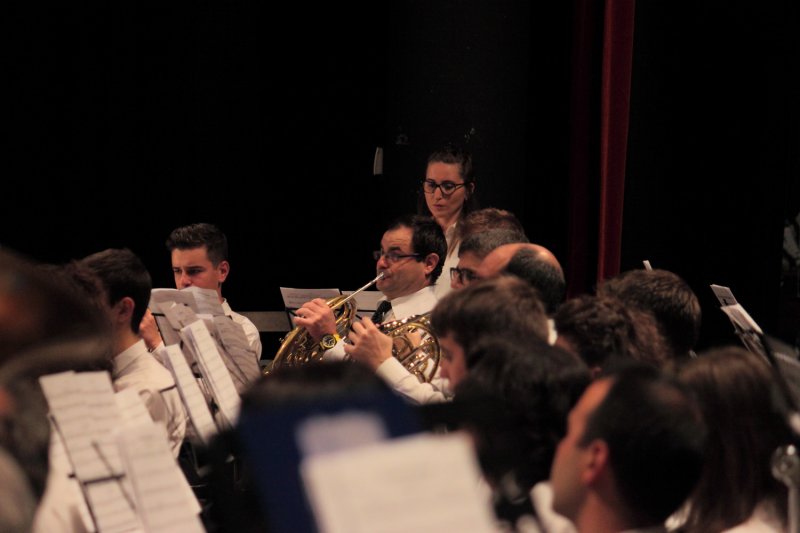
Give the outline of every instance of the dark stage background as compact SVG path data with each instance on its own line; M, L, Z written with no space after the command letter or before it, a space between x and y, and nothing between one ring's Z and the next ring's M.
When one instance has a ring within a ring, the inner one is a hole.
M0 243L44 262L61 262L109 247L129 247L143 258L158 286L172 286L168 256L162 244L172 227L198 221L217 222L230 239L232 274L223 291L237 310L274 310L282 306L278 286L356 288L374 276L371 255L389 218L413 210L428 151L448 140L465 143L474 152L481 205L506 208L518 214L532 239L565 258L568 247L569 194L591 194L568 189L573 8L571 2L445 1L405 1L358 8L345 5L271 4L243 1L174 2L169 5L123 1L9 8L8 142ZM798 17L795 2L723 3L700 0L688 8L667 1L637 3L622 268L638 268L644 258L687 279L704 302L703 346L732 340L730 328L711 297L708 283L728 284L753 316L769 330L778 328L781 234L783 217L800 209L798 150ZM376 146L384 148L384 175L371 175Z

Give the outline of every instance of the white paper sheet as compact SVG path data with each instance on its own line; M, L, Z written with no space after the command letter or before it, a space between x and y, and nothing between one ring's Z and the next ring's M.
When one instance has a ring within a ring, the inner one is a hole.
M369 312L369 316L377 309L379 300L383 297L383 293L380 291L374 291L366 290L361 292L354 297L357 303L357 310L359 311L359 315ZM342 295L348 295L353 293L355 291L342 291Z
M738 303L732 292L728 287L713 284L709 285L720 303L721 306L734 305Z
M237 418L241 400L214 341L204 323L199 320L181 330L182 335L192 344L195 357L206 384L210 387L212 394L221 414L228 425L234 426Z
M326 299L340 295L341 291L335 288L319 289L302 289L281 287L280 289L285 308L294 310L300 308L307 302L316 298Z
M452 531L493 532L497 530L489 503L478 490L479 472L471 443L464 434L451 434L443 436L423 435L393 440L340 452L313 456L303 461L301 471L320 531L327 533L415 533Z
M217 428L210 413L206 400L197 383L194 376L187 363L183 354L178 346L169 346L164 349L166 367L172 372L181 397L189 415L191 422L195 429L196 433L203 443L207 444L216 432Z
M117 433L117 441L125 461L135 494L138 513L148 533L169 533L175 531L190 533L204 531L198 515L200 507L187 485L185 478L174 460L167 442L166 430L161 426L152 424L148 427L131 428L127 427Z

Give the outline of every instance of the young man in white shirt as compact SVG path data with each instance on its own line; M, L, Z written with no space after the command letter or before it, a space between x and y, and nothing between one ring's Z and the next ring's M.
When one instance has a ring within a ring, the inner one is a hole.
M257 361L261 358L262 347L258 329L249 319L233 311L222 295L222 285L230 273L230 265L228 261L228 245L226 235L214 225L206 223L198 223L177 228L172 231L165 244L171 254L171 262L176 288L181 289L193 286L201 288L215 290L218 294L225 314L243 328ZM162 341L152 317L148 312L142 325L142 335L149 349L154 350Z
M134 253L127 249L108 249L85 258L80 262L96 275L102 286L104 293L103 303L111 324L113 341L112 382L116 391L132 388L138 393L154 421L165 424L172 453L177 456L186 431L187 415L172 375L151 355L139 333L139 326L149 301L151 288L151 278L143 263Z

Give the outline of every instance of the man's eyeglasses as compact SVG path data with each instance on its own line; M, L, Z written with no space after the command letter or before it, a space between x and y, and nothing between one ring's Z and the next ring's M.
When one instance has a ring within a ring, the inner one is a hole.
M386 261L391 264L395 263L401 259L412 257L417 258L421 257L421 254L416 253L408 254L403 254L395 252L383 252L379 250L373 251L373 257L375 261L379 261L382 256L385 257Z
M445 181L440 184L432 180L426 180L423 181L423 189L426 194L431 194L435 193L436 189L439 188L443 195L447 196L452 194L458 189L465 186L465 183L456 183L449 181Z
M467 285L473 282L481 279L473 270L465 268L451 267L450 272L451 280L461 283L463 285Z

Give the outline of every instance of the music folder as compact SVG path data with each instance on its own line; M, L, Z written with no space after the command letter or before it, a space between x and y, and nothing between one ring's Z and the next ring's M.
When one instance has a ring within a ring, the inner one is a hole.
M299 533L319 531L300 474L300 464L306 456L368 443L378 440L408 435L421 431L420 423L414 409L389 390L347 392L282 406L245 406L239 416L236 431L243 448L243 456L252 475L263 514L268 518L271 531Z

